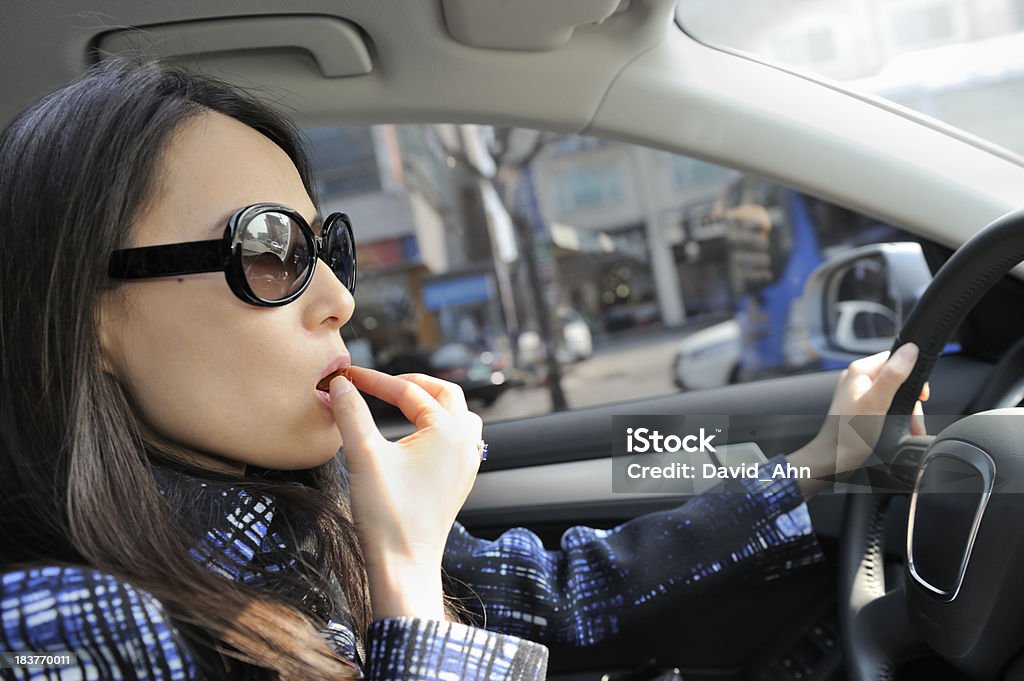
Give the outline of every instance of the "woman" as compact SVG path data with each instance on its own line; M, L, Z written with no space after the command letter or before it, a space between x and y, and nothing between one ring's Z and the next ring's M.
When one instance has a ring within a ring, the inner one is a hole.
M535 535L515 529L494 543L473 539L454 521L479 468L481 423L455 385L424 375L391 376L357 366L329 382L329 395L314 386L349 363L339 330L354 314L354 251L347 216L317 216L307 162L292 127L266 106L224 84L159 65L109 61L26 109L0 133L0 492L3 587L2 651L77 653L67 678L297 678L541 678L546 649L525 639L591 644L644 616L654 590L669 604L754 562L763 575L818 558L802 499L814 491L811 481L750 482L742 495L706 495L672 512L644 517L611 531L571 529L560 552L544 552ZM883 414L914 363L916 349L908 345L887 362L884 354L855 363L838 383L833 414ZM833 424L789 460L833 472L838 442L842 468L857 467L869 453L865 443L846 445ZM360 390L398 406L417 430L399 442L388 442L376 429ZM678 551L671 570L650 569L650 547ZM442 560L450 594L465 597L467 612L458 614L443 600ZM484 616L491 632L454 621ZM50 670L21 670L26 679Z

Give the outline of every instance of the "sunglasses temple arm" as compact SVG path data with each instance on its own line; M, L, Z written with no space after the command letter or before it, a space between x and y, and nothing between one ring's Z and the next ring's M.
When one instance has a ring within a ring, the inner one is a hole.
M223 239L163 245L120 250L111 254L107 273L111 278L122 279L129 279L192 274L219 271L224 271L227 265L228 256Z

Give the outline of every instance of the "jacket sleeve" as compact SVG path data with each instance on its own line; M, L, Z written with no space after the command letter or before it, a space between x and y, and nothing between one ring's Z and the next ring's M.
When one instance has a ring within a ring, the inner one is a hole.
M374 622L370 629L366 674L369 681L458 679L462 681L538 681L545 678L548 652L544 646L511 636L456 623L408 618L389 618Z
M111 576L88 568L69 566L46 566L3 573L0 591L3 624L0 628L0 651L44 656L42 665L16 666L11 658L2 661L13 679L107 679L182 680L198 678L196 665L176 639L176 633L156 599ZM65 665L60 657L71 655L71 662Z
M684 607L688 599L739 579L755 582L768 581L795 567L823 559L796 481L785 477L771 478L777 464L787 461L779 456L762 465L760 478L730 481L728 487L703 493L672 510L644 515L609 530L573 527L563 534L558 551L545 550L539 537L522 527L509 530L492 542L473 537L457 523L449 537L444 562L448 590L470 611L480 626L546 643L589 645L605 639L657 612Z

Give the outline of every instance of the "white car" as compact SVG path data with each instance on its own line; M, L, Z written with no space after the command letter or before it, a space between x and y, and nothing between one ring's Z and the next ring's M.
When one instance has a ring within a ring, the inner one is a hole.
M673 377L675 385L681 389L700 389L724 386L736 381L741 354L741 332L739 323L735 320L731 319L688 334L679 344L673 362Z
M592 336L589 326L574 308L563 308L558 312L563 325L564 348L569 361L577 361L589 358L593 354Z
M569 363L589 358L593 353L593 343L590 328L577 311L572 308L562 307L557 313L563 325L564 342L558 345L556 356L561 363ZM520 333L518 339L519 359L521 366L533 366L543 362L546 353L543 341L535 330L529 329Z
M523 330L518 337L518 346L519 362L521 366L528 367L538 365L544 359L544 349L543 344L539 335L536 331L530 330Z

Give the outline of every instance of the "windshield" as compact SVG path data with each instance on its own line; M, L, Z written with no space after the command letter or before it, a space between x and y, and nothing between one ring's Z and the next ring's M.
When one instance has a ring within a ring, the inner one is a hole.
M877 95L957 127L1020 154L1024 154L1024 119L1017 112L1024 99L1024 0L680 0L676 17L685 31L704 43L740 51L756 58L829 78L852 90Z

